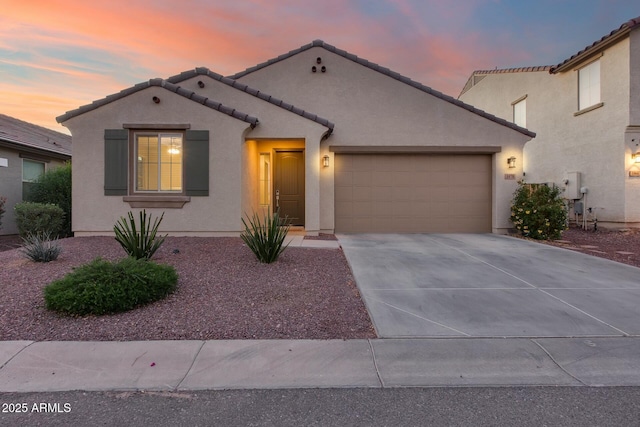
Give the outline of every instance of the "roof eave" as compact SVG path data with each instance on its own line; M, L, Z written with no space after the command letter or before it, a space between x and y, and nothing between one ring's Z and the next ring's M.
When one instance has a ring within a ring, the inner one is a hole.
M599 42L597 42L592 46L587 48L560 64L550 69L548 73L555 74L573 69L577 65L590 57L599 53L609 47L617 43L629 35L631 28L627 27L622 29L615 34Z

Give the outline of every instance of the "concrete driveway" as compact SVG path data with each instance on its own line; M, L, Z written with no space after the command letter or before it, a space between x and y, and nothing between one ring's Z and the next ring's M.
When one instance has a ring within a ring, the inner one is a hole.
M583 337L640 335L640 269L575 252L506 236L461 234L425 235L364 234L338 236L379 336L384 338L399 337Z

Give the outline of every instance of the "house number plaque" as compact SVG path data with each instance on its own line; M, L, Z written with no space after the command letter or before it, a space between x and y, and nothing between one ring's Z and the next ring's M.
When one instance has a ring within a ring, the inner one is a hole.
M516 175L514 174L504 174L504 179L507 180L514 180L516 179Z

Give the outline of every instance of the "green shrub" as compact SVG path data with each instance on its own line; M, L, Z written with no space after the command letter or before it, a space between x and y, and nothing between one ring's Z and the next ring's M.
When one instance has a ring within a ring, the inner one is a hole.
M132 212L128 212L128 220L122 216L114 227L115 238L120 244L129 256L139 259L150 259L159 248L165 240L166 236L157 236L158 228L163 218L164 213L151 224L151 215L147 216L145 209L140 214L140 224L137 228Z
M47 234L56 238L60 235L64 222L64 211L56 205L52 204L45 204L30 202L22 202L15 205L14 209L18 231L21 237L25 237L29 234L41 236Z
M71 163L67 162L65 165L47 171L38 178L30 187L26 200L32 202L47 204L54 204L60 207L64 211L65 215L61 231L61 236L66 237L72 235L71 228Z
M36 234L27 234L27 236L23 238L23 245L20 251L26 257L35 262L44 262L44 263L56 260L60 254L61 250L57 239L51 239L50 233L44 233L40 235Z
M521 181L514 195L511 207L511 220L522 235L536 239L557 239L561 237L562 231L566 229L567 212L564 202L560 196L560 188L554 185L550 187L542 184L527 184Z
M2 218L4 214L6 211L4 207L5 204L7 199L5 198L7 197L0 196L0 229L2 229Z
M61 279L53 282L46 286L44 290L45 303L48 309L71 315L82 315L93 314L98 315L121 312L164 298L175 290L178 277L173 267L166 265L161 265L145 260L137 260L130 257L114 263L98 258L89 263L79 267Z
M242 218L245 230L241 235L242 239L262 263L270 263L275 262L281 253L285 250L288 245L284 245L284 241L286 237L290 227L286 222L286 218L282 222L278 212L274 214L267 213L262 221L256 212L253 214L252 218L248 218L249 224ZM285 222L284 227L280 223Z

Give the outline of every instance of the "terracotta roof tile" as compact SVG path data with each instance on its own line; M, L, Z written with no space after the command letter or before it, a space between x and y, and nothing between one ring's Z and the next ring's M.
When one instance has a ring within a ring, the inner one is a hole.
M71 136L11 117L0 113L0 141L17 147L20 146L35 150L53 153L57 156L63 158L71 158Z
M232 108L223 105L217 102L201 96L192 91L181 87L166 80L155 78L146 82L142 82L128 88L87 105L82 106L77 109L68 112L56 118L60 124L74 117L96 109L102 106L140 91L153 86L160 87L225 114L248 123L254 128L259 122L258 119L247 114L239 112Z
M254 72L274 63L291 57L307 50L313 47L320 47L373 70L379 72L424 92L460 107L467 109L465 103L459 100L435 90L389 69L376 64L328 44L321 40L314 40L313 42L263 63L257 65L235 74L229 77L235 80ZM535 133L489 113L473 108L472 112L504 126L508 127L531 137L535 137Z

